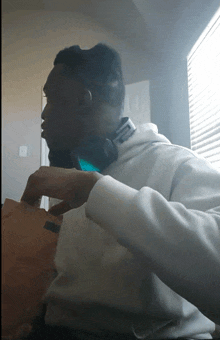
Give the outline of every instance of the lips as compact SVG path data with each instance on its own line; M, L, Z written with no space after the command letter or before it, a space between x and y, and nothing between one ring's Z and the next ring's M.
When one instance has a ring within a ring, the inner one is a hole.
M45 138L45 137L47 133L47 127L45 123L45 120L41 125L42 133L41 131L41 136Z
M45 131L43 130L41 133L41 137L43 137L44 139L45 135Z
M42 133L41 131L41 136L45 138L47 136L48 132L47 126L44 121L41 125Z
M46 128L45 123L44 121L41 125L42 130L45 130L45 126Z

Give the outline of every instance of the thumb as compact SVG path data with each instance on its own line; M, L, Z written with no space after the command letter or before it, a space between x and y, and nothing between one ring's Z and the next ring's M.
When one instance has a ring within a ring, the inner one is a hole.
M48 213L52 214L50 215L58 216L63 214L67 212L72 209L80 207L79 206L79 204L75 202L74 203L74 200L70 202L64 201L63 201L60 203L56 205L55 205L49 209Z

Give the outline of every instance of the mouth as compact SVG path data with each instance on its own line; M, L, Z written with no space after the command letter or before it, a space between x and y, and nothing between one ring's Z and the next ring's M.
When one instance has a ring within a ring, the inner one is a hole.
M45 139L48 144L48 142L51 143L52 141L52 144L54 140L54 136L50 134L47 130L43 129L41 132L41 138Z
M44 139L48 134L47 130L42 128L41 135Z
M41 125L41 129L44 130L45 128L45 123L44 121Z
M41 130L42 128L41 135L41 136L45 138L45 137L47 133L46 134L47 129L44 121L41 125Z
M45 132L44 129L41 133L41 137L43 138L47 137L45 136Z

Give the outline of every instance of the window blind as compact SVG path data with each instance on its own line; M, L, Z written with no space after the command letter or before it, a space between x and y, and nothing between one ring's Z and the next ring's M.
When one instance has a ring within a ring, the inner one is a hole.
M190 129L191 149L205 158L220 170L220 7L194 46L187 57L188 73L189 108Z

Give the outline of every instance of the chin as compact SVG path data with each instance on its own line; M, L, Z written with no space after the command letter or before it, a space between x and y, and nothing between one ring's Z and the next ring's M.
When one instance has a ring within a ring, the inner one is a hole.
M65 150L68 148L66 147L65 147L60 143L61 144L55 143L51 141L46 140L48 148L51 150L51 149L53 150L62 151L60 150Z

